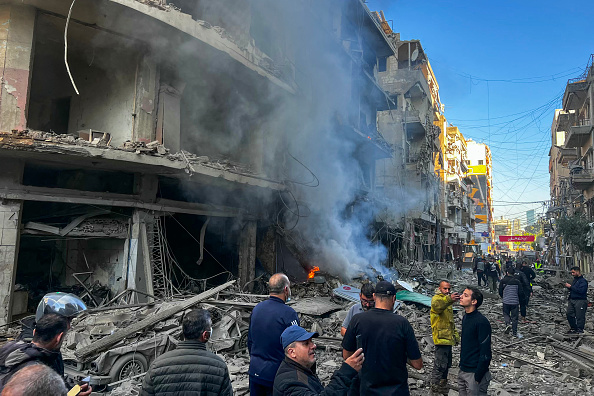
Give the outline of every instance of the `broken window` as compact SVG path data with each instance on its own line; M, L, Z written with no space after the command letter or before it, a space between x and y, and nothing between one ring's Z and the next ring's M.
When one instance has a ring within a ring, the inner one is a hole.
M386 72L387 70L387 57L381 57L383 58L378 58L378 72Z

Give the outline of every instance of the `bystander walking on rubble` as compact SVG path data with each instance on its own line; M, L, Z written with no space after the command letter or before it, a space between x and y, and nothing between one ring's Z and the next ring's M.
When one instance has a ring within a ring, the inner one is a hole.
M360 394L365 396L380 395L409 395L407 362L415 369L420 370L423 366L423 361L413 329L408 320L399 315L393 313L395 301L396 289L392 283L385 281L379 281L376 286L374 295L375 308L354 317L350 323L342 343L344 359L349 359L361 346L366 356L360 375L361 384Z
M520 313L522 322L526 322L527 311L527 307L528 299L525 297L530 295L530 291L531 287L527 277L521 269L522 267L519 260L514 270L514 275L519 281L523 292L522 297L519 302L520 306Z
M485 275L485 269L486 265L485 258L481 256L480 256L475 259L474 267L473 270L476 274L478 282L478 286L480 287L482 282L484 282L485 286L487 285L487 281Z
M67 390L62 377L52 369L44 364L33 364L19 370L7 383L2 391L2 396L66 396Z
M460 369L458 377L459 393L460 396L486 396L491 377L489 370L489 366L492 357L491 344L491 325L488 320L477 310L483 302L483 295L477 288L471 287L467 287L464 291L460 299L460 304L465 310L465 315L462 322L461 347L460 360Z
M359 372L365 359L362 348L358 350L344 361L341 366L334 374L328 385L324 387L316 374L316 357L315 352L316 346L312 339L318 337L318 333L308 332L300 326L293 325L284 330L281 336L281 345L286 356L275 375L273 396L340 396L345 395Z
M525 295L526 305L527 306L528 306L531 295L532 297L533 289L533 283L532 283L535 279L536 278L536 274L529 264L524 260L522 263L521 271L524 273L528 281L530 286L529 291L530 293Z
M208 310L196 309L186 314L182 324L184 340L178 344L177 348L158 357L153 363L144 377L141 395L146 396L185 395L208 394L224 396L233 396L233 391L227 366L223 359L206 349L206 344L212 333L212 321Z
M501 276L501 268L493 256L489 257L489 261L486 266L485 271L487 283L492 294L497 292L497 283Z
M441 281L432 298L430 316L433 341L435 345L435 357L433 369L431 375L431 391L435 394L441 393L448 394L447 381L448 373L449 369L452 365L452 346L459 342L459 335L455 327L452 304L460 299L459 293L451 293L451 284L446 280Z
M579 267L575 266L571 268L571 273L574 278L572 284L565 283L565 285L570 291L568 298L567 317L570 327L569 333L583 333L586 319L588 282L583 276Z
M253 310L250 320L250 325L248 339L248 347L250 355L250 395L257 396L268 396L272 395L272 389L275 376L285 354L279 341L282 333L288 326L300 324L296 311L285 304L291 295L290 282L286 274L278 273L272 276L269 281L269 287L270 297L256 306Z
M503 311L504 321L506 325L505 334L509 334L510 329L514 337L522 337L518 332L518 315L520 300L525 298L524 290L519 280L514 275L514 270L511 266L506 269L506 276L501 281L499 288L499 294L503 300Z

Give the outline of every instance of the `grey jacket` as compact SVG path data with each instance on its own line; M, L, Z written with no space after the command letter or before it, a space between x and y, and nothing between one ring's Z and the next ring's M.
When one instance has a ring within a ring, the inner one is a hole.
M520 301L524 301L524 291L522 286L519 280L515 276L506 275L501 281L499 287L499 293L503 300L503 304L512 305L519 305Z
M141 396L155 396L172 395L233 396L233 391L227 366L222 358L206 350L206 345L200 341L189 340L180 342L177 348L158 357L152 364L145 376L141 392Z

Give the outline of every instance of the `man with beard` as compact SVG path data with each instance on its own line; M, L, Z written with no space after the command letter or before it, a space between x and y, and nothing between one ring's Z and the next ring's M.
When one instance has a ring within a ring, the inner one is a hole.
M379 281L376 286L374 295L375 307L354 317L349 326L342 343L343 349L343 358L348 359L359 349L359 343L366 356L360 375L360 394L367 396L384 396L388 395L399 396L409 396L407 363L419 371L423 366L423 361L413 329L407 319L393 312L395 300L396 289L392 283L385 281Z
M365 283L361 288L360 297L360 304L356 304L351 307L348 312L343 322L341 329L341 334L343 338L351 321L354 316L360 313L367 311L375 306L375 302L373 298L373 294L375 291L373 284L369 283Z
M459 340L459 335L454 325L453 306L454 302L459 301L460 297L458 293L451 293L451 284L447 281L442 279L432 298L430 315L433 341L435 345L435 357L433 370L431 376L431 389L434 394L447 394L448 390L447 383L448 371L452 364L452 346L457 344Z

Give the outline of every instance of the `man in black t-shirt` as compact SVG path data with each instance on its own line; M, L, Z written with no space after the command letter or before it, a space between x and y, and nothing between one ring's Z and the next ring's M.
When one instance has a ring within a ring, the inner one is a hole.
M353 317L343 340L343 356L346 360L358 349L357 338L366 358L360 373L361 385L360 394L368 396L406 396L410 395L408 387L408 375L406 366L407 362L418 371L424 366L421 355L412 327L406 318L393 313L396 289L390 282L380 281L376 286L374 297L376 307Z

